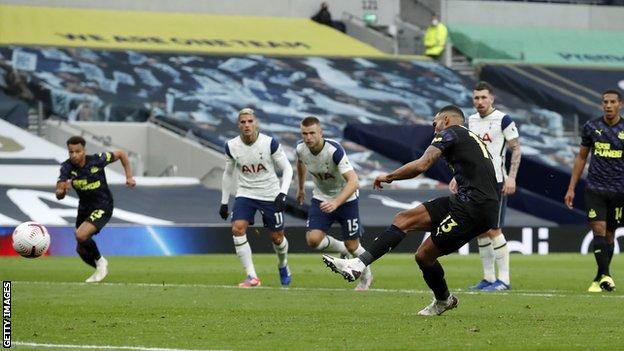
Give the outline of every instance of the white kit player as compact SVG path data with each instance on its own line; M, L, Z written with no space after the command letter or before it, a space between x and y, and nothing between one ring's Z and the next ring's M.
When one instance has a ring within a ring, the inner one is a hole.
M468 117L468 129L479 135L486 145L491 154L501 197L498 210L498 221L497 226L477 237L479 253L482 260L484 276L482 280L470 289L492 291L507 290L511 289L509 273L509 252L504 234L501 229L504 223L507 196L516 193L516 177L520 163L521 155L518 130L515 124L508 115L494 108L494 92L492 86L486 82L478 82L473 89L473 104L478 112ZM507 145L511 150L511 156L509 174L505 170L505 160ZM451 183L451 192L456 188L454 179ZM495 274L498 267L498 275Z
M358 199L358 177L350 163L342 146L336 141L324 138L320 122L316 117L311 116L306 118L300 123L303 142L299 143L296 148L297 160L298 187L297 198L298 202L302 205L305 198L304 186L307 172L311 174L314 182L313 195L307 225L306 239L309 246L321 251L338 252L345 256L349 253L355 258L366 251L359 242L363 232L359 216ZM373 279L369 266L363 271L355 290L368 290ZM326 234L334 222L338 222L341 226L342 232L341 241Z
M251 248L247 240L246 231L249 225L253 225L256 211L261 213L264 225L269 230L274 249L278 257L278 268L281 284L286 287L291 281L291 274L287 263L288 242L284 234L284 219L283 212L286 201L286 195L292 179L293 171L285 153L278 142L271 137L258 132L258 122L254 111L248 107L239 111L238 118L239 136L227 141L225 146L226 160L225 170L222 181L222 196L219 214L225 220L228 216L228 202L235 169L237 174L237 186L231 220L233 239L236 252L247 274L246 278L238 286L245 288L261 286L261 282L256 273L252 258ZM283 173L281 186L275 168L281 169Z

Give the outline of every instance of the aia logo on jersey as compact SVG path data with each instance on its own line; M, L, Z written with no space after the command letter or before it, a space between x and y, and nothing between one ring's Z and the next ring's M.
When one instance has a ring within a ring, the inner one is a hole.
M325 181L331 179L335 179L335 178L332 174L328 173L312 173L313 176L318 179L322 181Z
M243 165L242 168L242 172L245 173L258 173L262 171L267 171L266 167L261 163L260 163L256 165L250 164L252 165Z
M486 133L480 138L485 142L490 142L491 144L492 140L489 134L487 133Z

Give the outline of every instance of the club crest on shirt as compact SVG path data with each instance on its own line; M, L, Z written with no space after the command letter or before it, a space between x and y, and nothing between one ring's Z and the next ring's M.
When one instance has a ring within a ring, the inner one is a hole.
M591 218L595 218L597 215L596 211L594 209L590 209L589 214L588 212L588 217Z
M94 166L90 168L90 171L93 175L93 173L97 173L99 170L99 168Z
M618 138L622 140L624 140L624 131L620 131L618 134Z

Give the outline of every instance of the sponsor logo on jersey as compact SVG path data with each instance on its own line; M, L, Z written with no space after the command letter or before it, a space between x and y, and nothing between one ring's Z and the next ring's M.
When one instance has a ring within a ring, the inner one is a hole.
M241 169L243 173L258 173L262 171L267 171L267 168L261 163L260 163L256 165L253 164L249 165L242 165L242 167Z
M624 151L620 150L611 150L611 143L595 142L594 145L594 154L601 157L612 158L621 158Z
M75 189L84 191L85 190L92 190L97 189L101 186L101 182L99 180L91 183L89 183L87 179L77 179L72 181L72 184Z
M313 176L318 179L324 181L330 179L335 179L335 177L330 173L324 172L326 173L312 173Z

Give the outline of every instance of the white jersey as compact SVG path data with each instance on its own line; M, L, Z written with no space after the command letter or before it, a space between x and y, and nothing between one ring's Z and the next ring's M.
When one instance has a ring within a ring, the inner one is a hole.
M276 172L276 165L287 164L290 169L290 176L292 176L292 169L283 150L278 142L273 138L259 132L256 142L250 145L245 144L239 136L228 141L225 146L226 162L232 163L236 170L237 176L237 184L236 197L245 197L258 200L269 201L274 201L275 197L280 193L280 182ZM284 179L284 183L290 184L290 180ZM232 165L226 165L227 168Z
M313 192L313 198L322 201L328 201L333 199L341 193L347 182L342 175L353 169L342 146L336 141L326 138L323 147L319 153L314 155L303 141L297 145L296 150L297 158L306 166L307 170L312 176L314 185ZM352 201L358 197L358 191L355 191L346 201Z
M505 164L506 148L506 142L518 138L519 136L518 130L515 124L507 114L496 109L488 115L483 117L476 113L468 117L468 126L469 130L477 134L485 143L492 157L493 162L496 174L496 178L499 183L504 181L506 174Z

